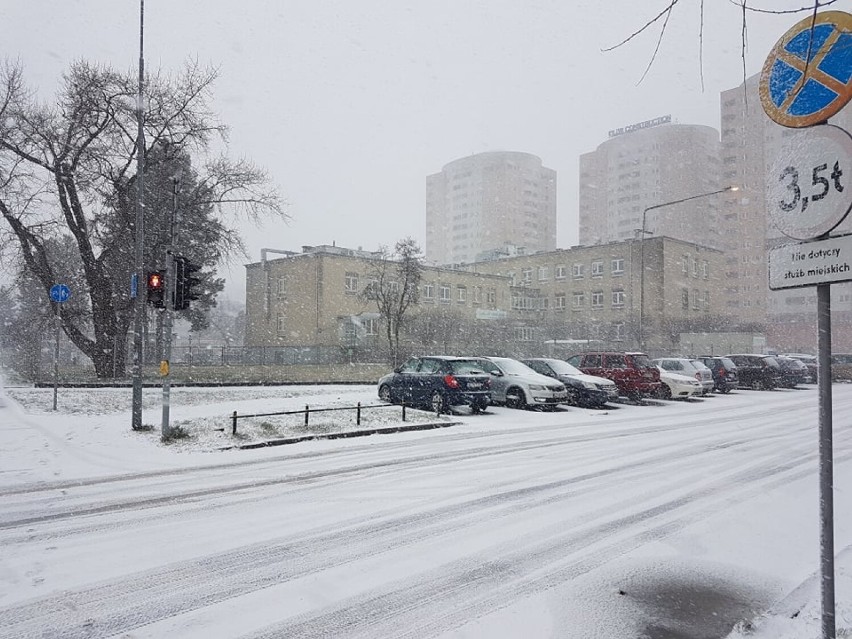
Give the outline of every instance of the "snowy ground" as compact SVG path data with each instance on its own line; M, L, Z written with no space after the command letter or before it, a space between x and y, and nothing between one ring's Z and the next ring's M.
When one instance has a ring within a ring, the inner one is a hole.
M130 390L59 389L59 411L52 412L52 389L11 388L0 400L0 637L49 636L192 637L196 636L539 637L685 639L814 639L820 636L816 462L816 390L744 392L691 402L658 402L650 406L619 405L600 412L573 408L551 414L492 408L487 415L457 415L449 428L247 450L223 449L247 442L356 429L354 411L317 413L306 429L303 415L239 420L237 437L231 436L229 415L377 403L373 386L172 389L172 423L188 435L166 445L160 441L160 392L144 391L144 432L130 431ZM836 385L834 391L838 637L852 637L852 400L852 385ZM400 425L399 407L363 410L365 428ZM196 570L210 591L171 580ZM435 422L433 414L409 410L408 423ZM175 603L141 606L147 591L152 600ZM731 634L731 619L743 620Z

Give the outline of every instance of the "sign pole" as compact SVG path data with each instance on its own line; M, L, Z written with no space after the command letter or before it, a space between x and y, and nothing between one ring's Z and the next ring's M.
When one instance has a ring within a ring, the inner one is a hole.
M826 639L836 638L835 613L834 519L833 480L833 434L831 356L831 321L830 284L817 285L819 393L819 425L820 499L821 581L822 636Z
M55 302L55 315L54 319L55 331L55 341L53 357L53 411L58 411L58 370L60 343L60 328L61 324L60 309L60 303Z

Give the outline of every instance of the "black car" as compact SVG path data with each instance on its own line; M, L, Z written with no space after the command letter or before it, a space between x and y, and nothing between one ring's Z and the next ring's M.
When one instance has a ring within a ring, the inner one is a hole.
M804 363L797 359L781 356L775 356L776 361L778 362L781 368L781 385L787 388L796 388L798 384L807 383L811 381L810 373L807 366Z
M490 375L483 370L481 362L473 358L441 356L429 356L411 358L392 372L382 377L378 383L378 395L381 400L390 403L405 403L409 405L427 407L438 413L447 412L451 406L468 405L472 412L482 412L490 403Z
M564 360L549 358L530 358L521 361L537 372L559 380L564 384L568 393L568 403L576 406L598 408L604 406L608 400L617 400L619 396L618 388L615 383L610 380L585 374Z
M726 356L737 366L740 386L745 386L757 390L772 390L782 385L781 367L773 356L757 354L731 354Z
M714 385L714 391L721 393L727 393L738 388L739 384L739 377L736 364L730 358L715 356L700 356L697 359L705 364L711 371L713 375Z

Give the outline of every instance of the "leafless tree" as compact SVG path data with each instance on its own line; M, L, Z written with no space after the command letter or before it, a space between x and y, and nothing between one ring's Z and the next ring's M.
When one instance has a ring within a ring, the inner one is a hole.
M361 295L363 299L371 301L375 303L384 325L391 363L395 368L400 362L402 352L400 339L409 318L409 312L419 299L419 288L423 270L421 249L416 241L410 237L397 242L391 252L385 246L380 250L381 259L371 261L368 268L368 283Z
M98 377L124 376L126 360L126 337L131 319L130 275L132 271L135 228L133 201L136 186L136 73L121 73L82 61L74 62L64 76L62 86L53 104L40 103L24 84L21 64L6 61L0 69L0 241L15 249L46 295L65 266L50 252L51 243L74 246L83 284L74 294L87 300L85 317L63 315L62 328L73 343L93 362ZM264 172L247 162L208 156L214 139L227 139L227 128L216 121L210 107L211 90L218 71L189 63L177 78L154 75L146 78L144 117L146 153L145 175L149 174L158 158L175 158L168 148L201 158L194 178L196 207L207 206L223 218L235 211L253 218L268 213L284 217L283 204ZM240 249L239 234L222 222L217 241L222 252ZM144 194L145 206L153 206L161 194L149 186Z

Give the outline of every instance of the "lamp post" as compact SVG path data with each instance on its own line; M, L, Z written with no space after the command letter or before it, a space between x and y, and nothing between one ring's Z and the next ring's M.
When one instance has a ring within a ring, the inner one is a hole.
M646 234L649 232L646 229L647 215L649 211L686 202L727 192L731 192L739 190L738 186L728 186L724 188L667 202L654 205L645 208L642 215L642 223L640 243L640 294L638 336L641 350L645 350L644 329L645 283L645 267L644 262Z

